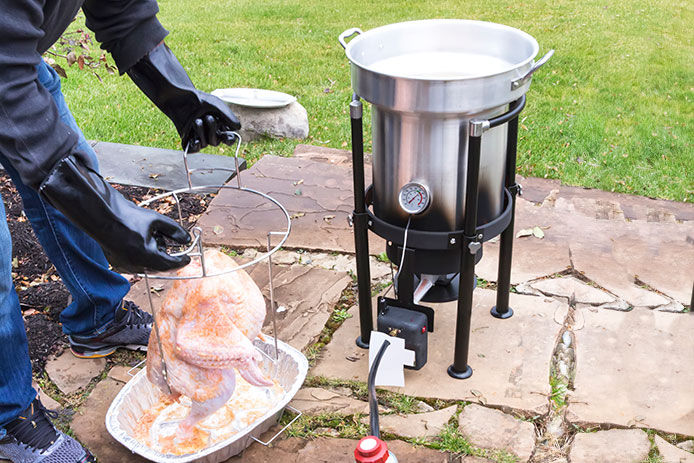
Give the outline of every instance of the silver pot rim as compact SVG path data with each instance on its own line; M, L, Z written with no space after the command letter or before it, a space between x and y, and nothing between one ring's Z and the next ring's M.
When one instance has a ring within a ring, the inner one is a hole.
M532 62L539 52L539 44L533 36L519 29L506 25L487 21L464 19L423 19L389 24L374 28L360 34L345 45L345 54L350 62L362 70L397 79L415 82L457 82L483 80L503 75L518 69L523 69ZM464 76L448 79L440 79L405 76L373 69L368 65L361 64L352 52L360 42L371 39L374 35L405 27L429 26L434 23L443 24L453 24L461 26L472 25L486 27L490 29L504 30L516 34L531 44L532 50L528 57L518 63L510 64L505 68L497 72L482 75Z

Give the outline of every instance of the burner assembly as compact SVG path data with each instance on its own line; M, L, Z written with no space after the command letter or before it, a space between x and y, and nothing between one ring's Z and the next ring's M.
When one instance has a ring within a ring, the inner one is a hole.
M476 284L475 265L482 257L483 243L500 235L497 301L490 314L503 320L513 315L509 300L515 197L521 190L515 179L518 115L523 109L533 73L549 60L554 50L535 63L539 48L535 39L522 31L494 23L465 20L422 20L388 25L367 32L350 28L338 37L351 64L351 78L354 95L350 108L355 208L352 217L355 237L360 325L359 347L368 348L373 327L368 240L369 230L385 240L387 257L398 266L394 279L395 299L378 298L377 329L388 334L405 338L406 348L415 351L415 370L426 364L427 334L434 331L434 310L419 303L458 301L454 358L447 374L462 380L472 375L468 360L473 291ZM372 184L365 188L362 98L371 104L373 155Z

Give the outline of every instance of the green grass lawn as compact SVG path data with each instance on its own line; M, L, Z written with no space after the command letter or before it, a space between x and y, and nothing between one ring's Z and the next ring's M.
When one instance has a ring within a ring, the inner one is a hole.
M519 174L555 178L571 184L683 201L694 201L693 94L694 87L693 4L690 0L629 0L617 3L604 0L503 2L498 0L442 0L434 2L385 0L380 2L308 0L284 1L210 0L206 1L160 0L160 19L171 32L167 41L200 89L208 91L223 87L263 87L296 95L309 113L310 135L303 143L348 149L349 127L347 108L351 93L348 61L337 41L338 34L350 27L368 29L394 22L427 18L468 18L502 23L522 29L538 39L541 55L552 47L557 51L552 60L537 73L528 95L528 104L522 115L519 146ZM103 82L73 66L63 84L68 102L88 138L169 148L178 147L178 139L172 124L152 106L127 77L105 76ZM270 140L243 145L245 156L251 160L267 154L290 156L297 141ZM231 154L231 148L210 149L206 151Z

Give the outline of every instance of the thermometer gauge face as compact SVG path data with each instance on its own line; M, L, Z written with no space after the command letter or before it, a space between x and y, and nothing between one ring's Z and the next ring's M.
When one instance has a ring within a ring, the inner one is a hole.
M399 194L399 204L406 213L411 214L418 214L424 211L428 206L430 202L430 195L428 189L423 185L415 182L411 182L402 187Z

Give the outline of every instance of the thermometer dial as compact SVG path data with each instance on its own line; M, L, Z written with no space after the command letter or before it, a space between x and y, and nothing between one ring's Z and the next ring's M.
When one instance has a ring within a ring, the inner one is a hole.
M411 214L418 214L424 211L428 206L430 202L430 195L427 187L421 184L415 182L411 182L402 187L399 194L399 204L406 213Z

